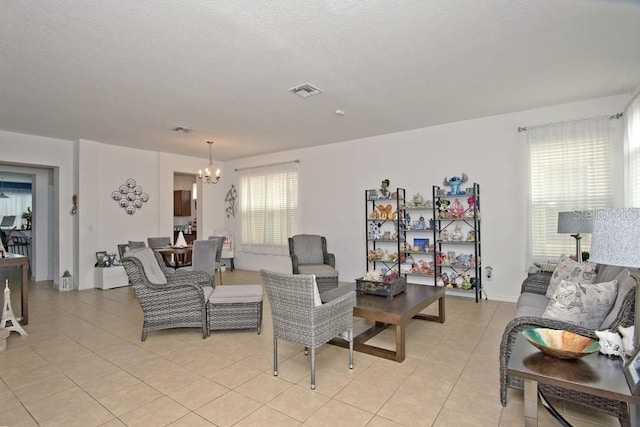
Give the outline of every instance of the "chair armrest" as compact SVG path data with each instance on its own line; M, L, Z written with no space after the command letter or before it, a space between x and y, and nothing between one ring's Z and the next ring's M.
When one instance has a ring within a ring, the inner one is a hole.
M324 253L324 264L330 265L331 267L335 268L335 255L332 253Z
M527 292L545 295L551 278L551 274L547 273L536 273L528 276L523 282L521 288L521 292Z
M356 304L356 291L350 291L320 306L313 308L312 315L312 330L315 337L316 344L321 344L327 341L348 329L352 325L353 317L353 308Z
M293 254L290 254L292 265L292 274L299 274L298 265L298 259L297 255Z
M212 278L208 273L201 271L184 271L176 271L175 273L167 275L166 276L168 282L182 285L195 283L200 286L214 286L214 282Z

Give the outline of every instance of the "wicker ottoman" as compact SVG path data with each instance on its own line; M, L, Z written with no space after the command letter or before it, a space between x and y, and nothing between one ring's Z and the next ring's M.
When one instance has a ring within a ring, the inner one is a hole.
M218 285L208 299L208 331L215 330L250 329L256 327L258 334L261 334L261 328L263 301L263 289L262 285L228 285L226 286Z

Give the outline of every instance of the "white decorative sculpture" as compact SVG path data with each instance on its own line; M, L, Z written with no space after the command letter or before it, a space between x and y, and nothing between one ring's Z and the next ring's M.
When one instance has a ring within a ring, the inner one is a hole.
M635 354L634 338L635 332L635 328L632 324L632 326L626 327L618 326L619 331L622 336L622 352L623 356L631 358Z
M180 231L176 240L175 245L177 247L186 247L187 245L185 238L182 231Z
M601 353L608 356L620 356L622 349L622 340L619 334L617 333L606 330L601 331L594 331L597 337L599 338L600 352Z
M15 331L23 335L28 335L18 322L13 313L10 300L10 291L9 287L8 280L5 281L4 300L4 304L3 309L2 318L0 322L0 327L6 329L10 331ZM7 326L10 322L11 326Z

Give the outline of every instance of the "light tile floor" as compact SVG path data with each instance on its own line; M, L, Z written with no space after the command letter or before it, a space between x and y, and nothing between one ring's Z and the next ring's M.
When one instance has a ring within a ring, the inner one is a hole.
M309 388L309 358L300 346L279 342L279 377L273 377L272 330L269 305L266 298L262 334L251 331L216 332L203 341L199 329L176 329L149 333L146 343L140 341L142 313L131 287L58 293L49 283L30 285L30 321L26 338L12 332L6 352L0 354L0 425L5 426L264 426L496 426L507 427L523 425L523 392L510 390L508 407L502 408L499 401L498 370L499 343L505 324L511 319L516 304L448 297L446 301L446 320L444 324L414 320L408 326L408 357L402 364L355 352L355 368L349 371L347 350L326 344L317 350L317 390ZM556 406L576 426L618 425L616 419L560 402ZM261 283L258 272L236 270L224 272L224 284ZM377 344L392 347L395 338L391 329L374 338ZM543 409L539 409L542 426L555 425Z

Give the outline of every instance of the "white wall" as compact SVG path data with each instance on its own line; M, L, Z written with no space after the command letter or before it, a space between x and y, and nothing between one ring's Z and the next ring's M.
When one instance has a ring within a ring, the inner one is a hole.
M493 279L483 279L486 291L490 299L514 301L519 293L521 283L529 266L526 253L528 191L527 187L526 134L517 132L518 126L530 126L621 112L631 95L622 95L612 97L413 130L305 149L226 162L225 191L238 180L234 169L276 162L300 159L301 224L299 232L323 234L327 237L329 250L335 254L341 281L351 281L363 275L365 267L365 242L364 193L366 189L378 188L382 179L390 178L392 188L404 187L409 195L419 192L426 197L430 197L432 185L441 185L444 177L465 173L481 186L482 244L483 266L493 266ZM261 256L238 252L236 245L236 267L253 270L264 268L289 272L291 268L289 256ZM225 228L234 229L234 221L226 220ZM223 204L217 209L223 211L227 204ZM622 176L616 178L620 184Z
M117 244L126 243L130 240L143 241L152 236L173 236L173 193L175 172L192 173L202 167L203 159L142 150L138 150L91 141L81 140L79 146L79 241L80 289L94 288L93 266L95 262L95 252L104 250L117 253ZM151 198L131 216L111 198L111 194L129 179L133 178ZM212 197L206 194L202 197Z
M494 278L483 281L490 299L515 300L528 266L526 255L527 197L526 134L517 132L517 126L528 126L620 112L631 98L628 94L373 137L306 149L249 158L222 164L222 180L216 185L198 185L198 230L200 239L219 229L234 229L234 218L226 219L224 198L232 183L237 186L237 174L233 169L296 159L300 160L301 232L322 234L327 237L329 250L335 253L341 281L350 281L364 273L365 243L364 190L379 187L381 179L391 179L391 187L404 187L410 195L417 192L429 197L432 185L440 185L444 177L464 172L481 185L482 234L483 266L493 266ZM131 149L83 140L75 142L0 131L0 148L3 162L53 169L54 183L47 191L54 192L52 221L57 231L52 278L57 281L61 271L73 271L76 287L82 289L94 287L93 268L96 250L115 252L118 243L159 235L171 235L173 228L173 185L175 172L190 173L201 169L206 159ZM150 196L149 202L135 215L130 216L109 197L128 178L134 178ZM289 256L257 256L236 251L236 267L252 270L266 268L282 271L291 271ZM71 198L74 193L80 198L77 216L70 215ZM616 178L616 184L622 184L622 176Z

